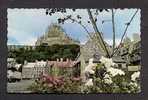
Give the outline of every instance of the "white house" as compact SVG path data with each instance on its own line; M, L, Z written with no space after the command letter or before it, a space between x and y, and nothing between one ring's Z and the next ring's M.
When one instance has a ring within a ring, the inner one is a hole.
M38 78L41 74L45 74L45 70L47 63L48 62L42 61L31 62L27 63L25 60L25 63L22 69L22 78L27 79Z
M31 62L29 63L25 63L22 69L22 77L23 79L27 79L34 78L34 68L36 64L37 63Z
M45 61L36 61L35 65L33 69L34 78L38 78L41 74L45 74L45 69L47 65L47 62Z

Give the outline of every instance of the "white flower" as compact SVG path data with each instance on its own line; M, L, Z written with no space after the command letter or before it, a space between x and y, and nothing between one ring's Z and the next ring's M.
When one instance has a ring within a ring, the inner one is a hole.
M85 86L93 86L93 79L91 77L85 84Z
M7 78L11 78L9 77L13 76L13 72L10 70L8 70L7 73Z
M89 64L93 64L93 58L90 58L89 60Z
M111 58L105 58L103 55L100 60L101 63L105 65L106 68L108 68L115 65L115 64L112 60Z
M113 82L111 77L107 74L106 74L104 78L104 83L108 84L112 84Z
M91 59L93 58L89 59L89 63L88 66L85 67L84 72L84 73L89 72L90 74L94 74L95 72L93 69L93 68L96 64L93 63L93 59Z
M129 85L136 87L138 87L138 84L134 82L130 82Z
M131 76L131 80L133 81L137 81L135 80L140 77L140 72L138 71L139 72L134 72Z
M105 74L104 78L110 78L110 75L109 74Z
M104 79L104 83L108 84L112 84L114 82L110 79Z
M113 68L108 68L107 71L108 72L114 77L114 76L119 75L125 75L125 72L119 69Z

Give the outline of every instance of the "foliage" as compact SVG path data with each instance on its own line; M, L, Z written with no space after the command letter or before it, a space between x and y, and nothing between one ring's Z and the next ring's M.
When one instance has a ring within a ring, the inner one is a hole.
M80 49L79 46L74 44L70 45L62 45L54 44L56 45L48 46L42 46L44 45L38 46L34 49L28 50L23 48L17 49L19 50L10 51L8 55L8 57L12 58L16 58L16 62L19 63L23 64L24 62L24 60L26 60L30 62L34 62L36 60L56 60L58 58L63 58L65 61L67 57L68 58L72 59L72 60L76 58L80 50L78 49Z
M113 64L112 63L114 62L111 63L111 59L106 59L108 58L104 59L103 57L103 61L101 58L101 63L96 66L95 73L93 76L94 77L89 77L87 78L93 79L93 85L85 85L85 87L83 91L85 93L136 93L140 92L140 82L139 78L140 72L134 72L136 73L132 72L124 71L121 69L114 68ZM110 64L106 64L106 63L110 63Z

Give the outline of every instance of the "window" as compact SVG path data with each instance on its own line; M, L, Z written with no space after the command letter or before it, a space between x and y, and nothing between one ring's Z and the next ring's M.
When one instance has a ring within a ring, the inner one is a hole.
M122 64L118 64L119 68L122 68Z

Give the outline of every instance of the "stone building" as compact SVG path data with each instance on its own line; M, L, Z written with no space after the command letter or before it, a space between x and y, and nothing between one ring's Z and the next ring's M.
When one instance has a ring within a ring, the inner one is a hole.
M134 65L132 64L136 65L135 64L139 65L140 64L141 56L141 41L140 40L134 40L129 43L125 45L124 42L122 47L120 47L118 54L118 56L121 56L123 60L125 60L128 65L132 65L130 64ZM137 37L135 38L137 39Z
M47 62L45 61L36 61L35 66L33 69L34 78L39 78L41 74L42 75L45 74L45 69L47 65Z
M72 61L68 59L65 61L63 61L62 57L60 60L54 61L43 61L29 62L25 62L23 67L22 70L22 79L36 79L40 77L42 75L49 74L47 75L58 76L65 76L69 77L73 76L77 77L80 76L80 62L74 61Z
M125 38L124 42L121 44L119 49L117 53L116 52L116 56L120 56L124 61L127 61L125 62L129 65L140 65L141 59L141 43L140 36L137 34L133 34L133 40L132 41L128 39L130 38Z
M73 39L66 34L62 28L62 27L56 24L51 24L53 25L50 25L44 35L38 38L35 44L36 46L43 45L48 45L49 46L55 44L79 44L79 42Z
M130 60L131 63L136 64L140 64L141 60L141 41L139 41L133 45L133 49L131 53Z
M13 58L7 58L7 68L10 68L15 66L16 62L17 61Z
M34 77L34 68L36 64L37 63L31 62L28 63L27 61L23 66L22 71L22 79L33 79Z
M57 61L48 61L47 68L46 69L46 73L50 75L57 76L61 76L74 77L72 76L76 77L80 76L80 62L74 61L68 59L65 61L64 62L62 58L59 60L58 58Z
M105 52L103 51L102 50L102 49L98 47L92 39L90 39L83 45L81 45L80 49L80 53L78 59L76 60L81 61L81 72L82 70L81 74L85 68L88 64L90 58L93 58L93 63L99 63L99 60L101 56L105 56ZM105 43L109 52L110 54L111 52L111 47L106 43Z
M34 79L39 78L41 74L45 74L45 70L47 63L48 62L42 61L38 61L34 62L25 62L23 67L22 70L22 78L25 79Z

